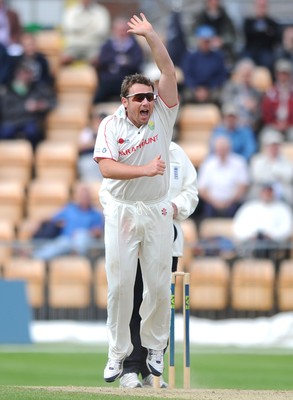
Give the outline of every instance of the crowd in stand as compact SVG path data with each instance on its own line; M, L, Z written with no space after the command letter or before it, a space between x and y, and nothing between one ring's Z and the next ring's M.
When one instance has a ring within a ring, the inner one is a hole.
M180 14L184 13L184 9L170 12L173 29L172 35L166 31L166 44L182 79L178 82L181 104L215 104L221 112L221 121L211 133L208 156L198 168L198 177L200 205L194 216L196 222L209 217L236 217L239 210L242 217L237 218L236 228L242 223L250 224L252 214L255 224L262 213L251 210L255 204L258 211L261 199L263 208L270 202L278 202L278 206L287 210L283 213L278 211L278 217L292 221L293 205L293 161L282 152L283 144L293 142L293 26L281 26L270 12L268 0L254 0L254 15L244 15L242 32L238 32L235 24L220 0L203 0L201 11L194 16L191 32L187 32L180 22ZM33 149L45 138L45 118L58 104L54 76L46 56L38 51L33 33L26 30L22 25L20 16L4 0L0 0L0 140L25 137L31 144ZM107 8L92 0L78 0L75 5L65 10L61 28L64 43L60 58L60 65L67 66L81 61L92 66L96 71L99 84L92 100L93 108L101 102L119 101L121 83L124 76L138 72L146 72L149 60L147 52L135 38L127 33L126 15L113 18ZM78 171L80 180L100 179L98 168L91 158L97 127L103 115L91 111L87 127L82 130L78 146L80 156ZM264 237L268 240L290 240L292 235L292 222L287 235L275 235L278 225L271 223L272 232L263 228L264 216L249 239ZM268 70L272 80L272 86L262 93L252 81L253 73L256 67L263 67ZM249 217L245 218L242 208L250 206ZM241 33L244 43L240 50L238 39ZM96 175L90 171L96 167Z

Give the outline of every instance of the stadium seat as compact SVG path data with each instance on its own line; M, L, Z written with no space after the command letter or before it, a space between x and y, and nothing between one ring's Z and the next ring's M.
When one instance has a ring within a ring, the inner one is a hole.
M37 230L41 221L33 219L31 219L24 217L18 225L17 230L17 240L18 240L24 244L29 242L34 234Z
M42 179L60 181L64 182L68 184L72 184L76 178L76 166L78 155L77 147L73 143L65 142L60 142L44 141L39 143L36 149L35 158L35 170L37 179Z
M215 247L217 244L216 240L221 238L230 240L232 245L227 248L220 248L219 250L222 258L229 259L235 257L235 250L232 248L234 240L233 227L233 218L206 218L201 221L199 228L199 239L204 243L208 243L212 244L215 239ZM216 247L215 249L210 249L217 251Z
M196 244L198 240L198 234L197 227L194 221L190 218L187 219L181 222L181 226L183 231L184 239L184 244L183 255L180 259L179 262L181 266L182 263L182 269L186 272L190 272L190 269L191 263L195 253Z
M72 103L72 104L64 103L60 104L51 111L46 118L45 125L46 130L67 130L73 129L75 133L77 130L81 130L87 125L89 112L87 106L83 107L77 104Z
M12 255L12 251L13 245L12 241L15 239L15 235L14 224L11 222L4 220L0 219L0 243L1 241L0 248L0 269L3 264L8 262Z
M75 104L80 107L85 109L89 112L91 108L94 96L98 83L98 79L96 71L92 66L87 64L77 65L74 64L70 66L62 67L59 71L56 77L56 90L59 104Z
M253 311L271 311L274 306L274 296L275 274L274 263L269 259L241 259L234 262L231 279L231 305L234 310Z
M84 309L90 306L91 302L91 292L92 276L91 265L89 259L82 256L73 255L71 256L63 256L57 257L48 262L48 306L54 309L66 309L70 308L77 309Z
M27 282L28 298L30 305L35 308L39 308L43 307L45 300L45 261L39 260L23 257L12 257L8 262L4 264L3 269L3 275L6 279L23 280Z
M13 181L2 181L0 184L0 220L6 220L10 222L14 223L15 227L16 227L23 217L24 213L24 199L25 194L23 185L19 182Z
M289 142L283 142L281 146L281 153L286 157L293 163L293 143Z
M32 174L33 160L34 162L33 151L31 145L28 141L20 139L18 140L0 140L0 181L14 181L21 182L24 186L30 181Z
M26 216L28 219L41 221L49 218L67 204L70 198L70 189L69 184L65 184L64 182L51 180L49 181L45 179L31 181L28 187L26 207Z
M277 305L279 311L293 311L293 262L292 258L287 260L283 260L280 265L277 280L276 291L277 289Z
M94 302L97 307L101 310L106 310L107 308L107 287L108 289L105 267L105 257L100 257L102 258L98 258L95 264L94 271Z
M203 310L209 310L214 311L223 310L228 306L229 296L229 285L230 273L229 268L225 261L215 257L205 257L194 259L190 271L190 307L192 311Z
M208 144L204 142L196 142L182 141L178 141L178 145L180 145L187 155L192 163L196 168L199 168L202 163L206 158L208 156L209 150Z
M197 132L199 132L199 135L209 135L212 129L220 122L221 118L220 110L216 105L212 104L187 104L182 106L179 112L178 118L179 136L179 141L197 141Z
M63 128L61 128L55 127L46 129L45 135L45 139L49 141L64 142L71 142L77 146L81 131L82 130L78 127L74 128L72 127L68 128L62 127Z
M38 50L45 55L48 60L52 74L56 76L60 68L60 55L63 47L63 43L62 36L60 31L56 29L52 29L48 30L42 30L36 33L35 38L36 36L36 45Z
M252 78L252 83L253 87L257 89L261 92L265 92L266 91L272 86L273 82L271 74L268 68L267 68L263 66L255 66Z

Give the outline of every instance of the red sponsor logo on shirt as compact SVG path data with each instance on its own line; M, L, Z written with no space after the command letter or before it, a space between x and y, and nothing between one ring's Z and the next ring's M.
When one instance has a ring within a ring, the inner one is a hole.
M162 215L165 215L163 216L167 215L167 209L165 208L164 207L161 211Z
M119 138L118 141L119 144L123 144L124 143L124 139L123 138Z

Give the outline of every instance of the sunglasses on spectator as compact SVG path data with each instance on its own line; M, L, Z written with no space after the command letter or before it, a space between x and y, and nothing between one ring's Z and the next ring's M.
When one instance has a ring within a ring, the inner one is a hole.
M141 103L145 99L149 102L151 102L155 100L157 96L157 95L152 92L149 92L145 93L136 93L125 96L127 98L133 97L133 101Z

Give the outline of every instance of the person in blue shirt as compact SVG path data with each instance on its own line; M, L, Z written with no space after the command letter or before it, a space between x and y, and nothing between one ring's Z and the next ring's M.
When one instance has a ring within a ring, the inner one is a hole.
M80 255L86 255L94 245L97 238L101 238L103 234L104 224L104 220L103 213L93 207L90 192L86 185L82 185L77 187L75 195L75 201L67 204L67 205L51 218L51 222L58 224L61 228L60 233L56 238L36 249L33 254L33 258L42 259L46 261L50 260L58 256L72 253L73 252Z
M231 143L232 149L233 152L243 156L248 163L253 154L255 154L258 148L257 141L255 135L253 131L250 127L246 125L242 125L238 123L237 108L232 104L223 104L222 111L223 118L222 123L215 127L212 133L210 141L210 148L212 152L214 144L216 138L220 136L224 136L228 137Z
M205 103L209 102L218 103L220 91L228 76L223 53L220 49L214 49L212 42L215 35L214 29L209 26L203 25L196 30L197 48L194 50L188 50L184 56L182 62L182 69L184 78L185 94L185 98L183 98L186 102Z

